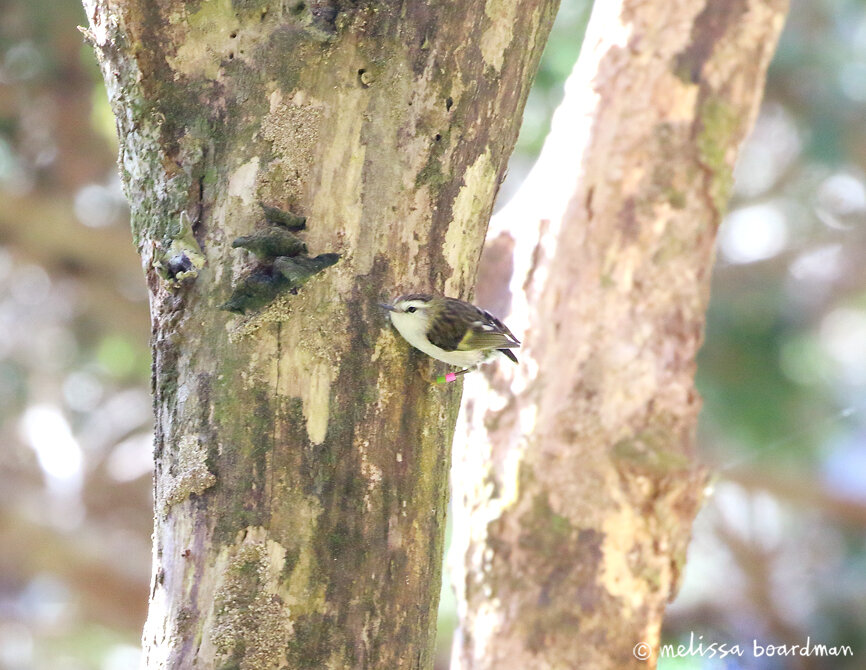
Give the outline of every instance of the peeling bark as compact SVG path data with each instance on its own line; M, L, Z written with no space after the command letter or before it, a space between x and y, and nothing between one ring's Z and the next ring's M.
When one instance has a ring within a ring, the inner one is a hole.
M95 47L117 121L121 145L119 162L151 298L156 475L153 581L144 640L147 668L429 668L439 586L450 444L462 387L428 385L429 363L396 337L376 302L416 289L465 296L470 293L494 195L514 143L525 98L556 8L556 0L500 0L452 4L263 0L83 0L91 26L84 33ZM273 275L282 257L269 263L232 243L261 233L267 224L260 203L307 219L306 230L296 233L311 256L340 253L341 261L236 316L220 309L245 277Z
M541 157L518 195L491 222L490 247L481 277L514 274L479 293L488 301L513 302L508 324L525 335L520 368L466 379L467 398L460 431L470 437L455 444L454 490L455 528L452 561L461 619L452 660L456 667L475 670L498 668L622 668L654 666L665 605L675 594L706 476L694 454L694 434L700 400L693 386L696 353L701 344L716 230L726 203L737 149L751 127L787 6L786 0L669 0L596 2L583 49Z

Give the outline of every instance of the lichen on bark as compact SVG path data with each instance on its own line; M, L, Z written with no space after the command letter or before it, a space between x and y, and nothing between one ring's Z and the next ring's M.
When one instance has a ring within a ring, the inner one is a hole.
M208 488L214 485L216 481L215 475L207 469L207 452L198 437L186 435L179 440L173 466L168 472L164 472L161 488L163 492L163 496L159 502L162 506L162 513L166 514L173 506L185 500L192 494L200 495Z
M286 663L286 650L291 634L291 611L278 592L279 573L285 558L285 549L272 541L250 541L246 538L233 551L225 567L214 597L214 620L207 633L208 641L216 647L218 660L223 666L234 665L240 670L257 670L261 668L278 667ZM249 529L251 534L256 533L256 529Z

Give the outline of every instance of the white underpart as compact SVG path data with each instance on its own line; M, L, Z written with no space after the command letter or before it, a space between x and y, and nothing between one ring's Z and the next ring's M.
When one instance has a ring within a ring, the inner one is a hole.
M428 355L447 364L464 367L472 367L495 355L502 355L497 350L451 351L446 351L432 344L427 337L427 322L428 316L426 307L419 307L415 313L408 313L397 311L390 312L391 321L403 338L413 346Z

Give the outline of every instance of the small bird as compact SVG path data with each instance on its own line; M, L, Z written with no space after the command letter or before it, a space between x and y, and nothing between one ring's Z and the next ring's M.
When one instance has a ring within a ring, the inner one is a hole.
M410 294L399 297L391 304L379 304L390 312L390 319L403 338L416 348L436 359L451 365L460 366L467 369L447 375L448 381L501 354L517 363L517 358L512 349L520 347L520 343L506 326L497 318L488 312L460 299L422 294Z

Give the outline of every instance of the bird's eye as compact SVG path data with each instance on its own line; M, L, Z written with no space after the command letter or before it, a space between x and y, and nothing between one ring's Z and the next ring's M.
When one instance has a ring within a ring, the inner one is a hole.
M411 306L406 309L407 314L408 313L412 313L416 312L417 307Z

